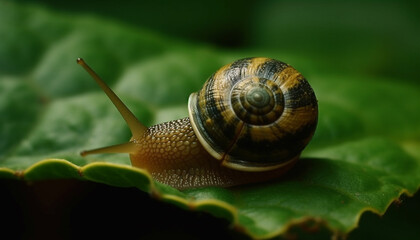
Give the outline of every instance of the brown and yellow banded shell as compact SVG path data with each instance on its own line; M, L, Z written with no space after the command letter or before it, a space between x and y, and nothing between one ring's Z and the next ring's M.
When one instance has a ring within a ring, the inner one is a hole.
M300 154L312 137L316 127L318 114L317 100L313 90L305 78L296 70L288 64L270 58L246 58L234 62L221 68L208 79L201 90L190 95L189 102L189 115L194 131L204 148L215 158L221 161L224 166L243 171L262 171L275 169L288 164L299 158Z

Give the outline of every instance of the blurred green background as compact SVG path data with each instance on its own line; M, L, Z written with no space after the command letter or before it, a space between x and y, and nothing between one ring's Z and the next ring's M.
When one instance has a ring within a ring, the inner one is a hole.
M137 1L123 0L116 3L112 1L83 1L79 0L67 1L41 0L36 4L46 6L55 11L73 14L85 14L103 17L160 33L167 37L203 44L208 44L229 50L253 50L257 53L266 52L275 52L294 57L306 59L314 65L313 71L372 76L390 78L419 83L417 71L420 61L420 3L416 1L255 1L224 1L220 0L206 1ZM34 2L29 0L23 2Z

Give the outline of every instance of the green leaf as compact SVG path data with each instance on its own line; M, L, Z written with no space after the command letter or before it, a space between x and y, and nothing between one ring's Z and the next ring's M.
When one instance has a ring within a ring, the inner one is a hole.
M149 193L157 199L190 210L203 211L230 221L235 229L255 238L267 238L285 234L304 224L321 226L336 234L346 234L356 227L363 212L368 211L383 214L391 203L405 193L414 194L420 186L420 118L419 105L420 87L411 83L402 83L396 79L386 79L361 76L314 74L308 78L319 100L319 125L313 140L303 154L304 156L290 172L275 181L226 189L213 187L180 191L154 181L146 170L131 167L128 156L123 154L100 155L84 158L78 156L81 150L124 142L130 138L130 133L124 122L106 97L75 61L77 57L83 57L111 86L134 113L147 125L187 116L186 104L189 94L199 89L207 78L222 65L240 57L262 54L250 51L230 53L208 47L171 41L142 29L128 27L106 20L80 16L59 15L34 6L22 5L7 1L0 1L0 125L0 178L31 180L68 178L93 181L120 187L134 187ZM270 57L292 59L295 67L308 66L300 56L288 56L274 51L269 53ZM316 65L301 69L305 73Z

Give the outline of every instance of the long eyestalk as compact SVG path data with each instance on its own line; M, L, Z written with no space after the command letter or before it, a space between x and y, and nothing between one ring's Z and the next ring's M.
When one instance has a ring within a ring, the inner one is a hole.
M124 119L129 127L133 136L133 139L140 139L148 128L142 124L128 108L112 90L108 86L86 63L82 58L78 58L77 63L83 67L92 77L102 89L113 103ZM89 154L106 153L130 153L134 151L135 143L131 142L121 144L102 148L82 152L81 155L85 156Z

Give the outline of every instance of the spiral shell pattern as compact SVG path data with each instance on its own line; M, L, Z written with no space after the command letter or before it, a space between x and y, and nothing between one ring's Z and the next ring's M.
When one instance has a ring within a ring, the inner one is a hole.
M285 165L297 159L312 137L316 128L318 113L317 100L313 90L305 78L296 70L288 64L270 58L246 58L234 62L221 68L209 78L199 92L191 94L189 101L189 110L190 120L197 136L204 148L224 165L231 168L244 171L258 171L271 170Z

